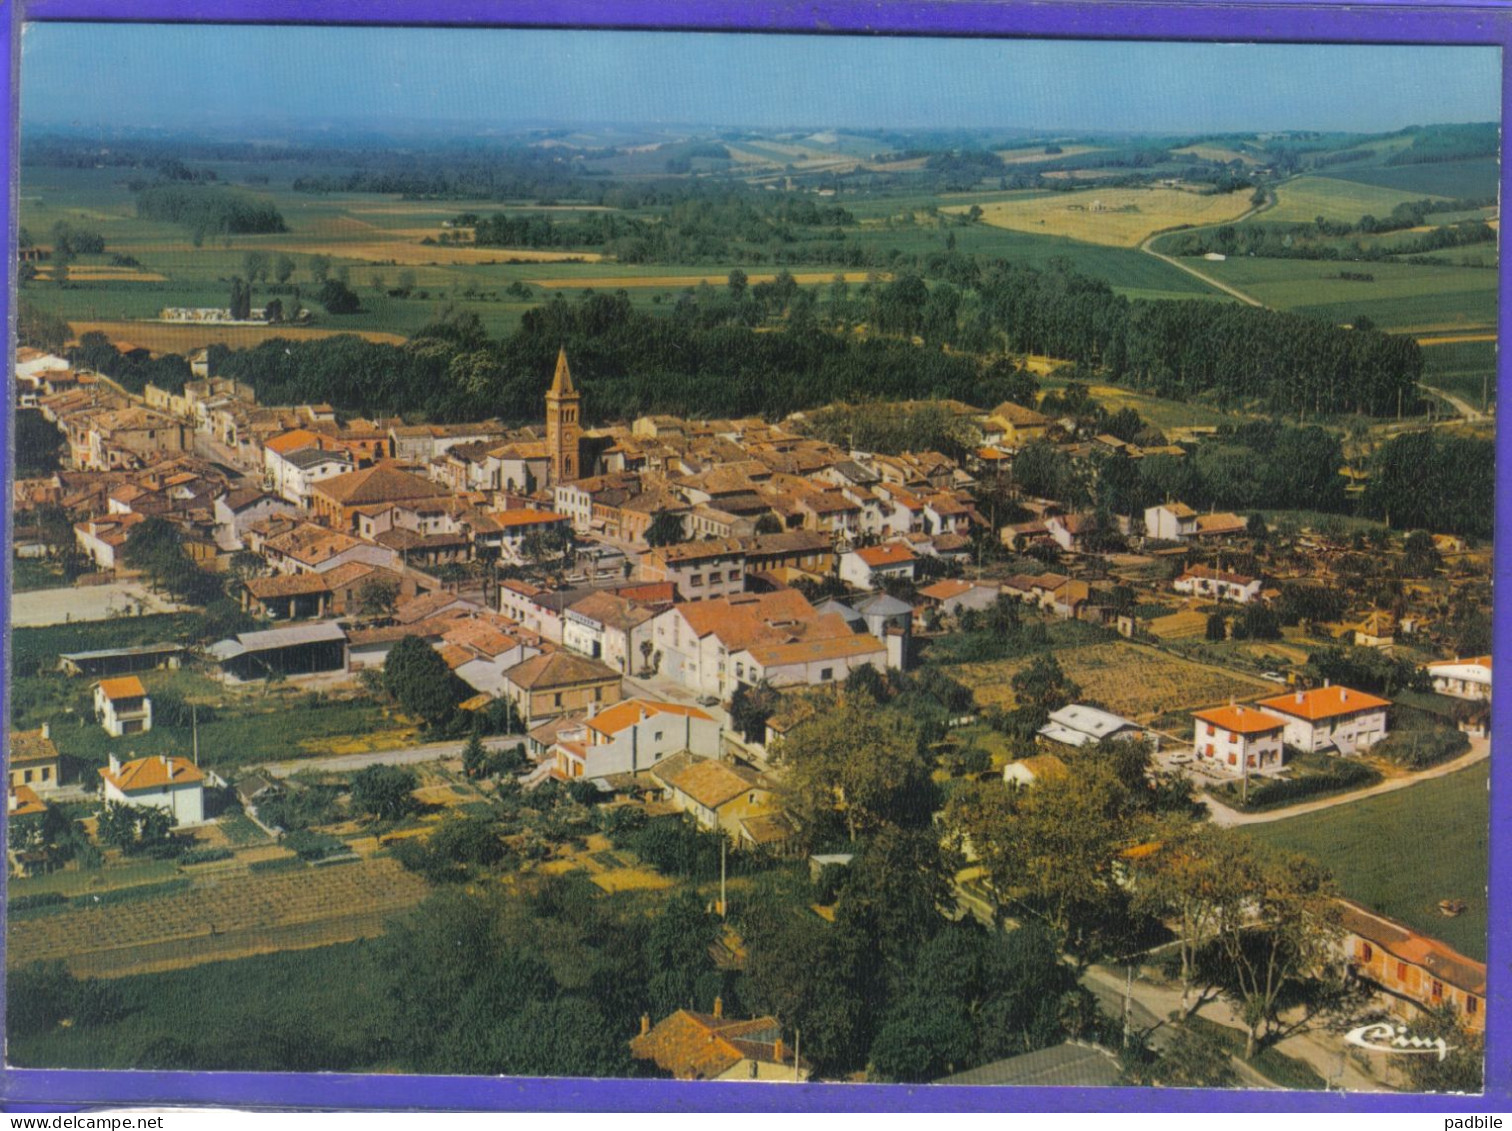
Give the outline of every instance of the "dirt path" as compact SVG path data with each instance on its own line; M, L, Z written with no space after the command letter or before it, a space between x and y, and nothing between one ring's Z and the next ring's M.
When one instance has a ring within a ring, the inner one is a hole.
M1494 332L1454 334L1449 335L1420 337L1416 339L1417 344L1424 348L1441 345L1465 343L1494 342L1498 341L1498 334Z
M435 761L460 756L466 742L459 740L419 745L402 748L326 757L316 757L264 764L260 768L272 777L285 778L304 771L329 772L352 772L376 765L407 765ZM491 736L483 740L483 745L490 750L501 750L526 741L526 735Z
M1486 419L1486 414L1481 412L1462 399L1440 388L1419 382L1419 387L1439 397L1447 402L1452 406L1470 423L1477 423Z
M1275 811L1252 813L1241 813L1222 804L1205 794L1199 795L1200 799L1209 809L1213 823L1225 827L1274 822L1362 800L1412 786L1424 781L1443 777L1467 768L1489 757L1490 749L1489 738L1472 738L1470 751L1454 760L1418 773L1391 779L1357 792L1325 798Z

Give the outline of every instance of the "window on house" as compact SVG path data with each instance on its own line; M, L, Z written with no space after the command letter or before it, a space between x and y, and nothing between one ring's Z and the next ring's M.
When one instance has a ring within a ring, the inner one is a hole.
M1475 1015L1478 1011L1478 999L1472 995L1467 995L1466 1000L1466 1013L1469 1015Z
M663 739L664 732L660 731L654 732L654 740L658 742L662 741Z
M1373 957L1373 948L1368 942L1362 942L1360 952L1361 961L1369 962Z
M554 693L554 706L558 707L562 706L562 700L563 698L561 693Z
M1237 756L1234 752L1230 752L1228 756L1228 765L1237 765Z
M1433 980L1431 987L1431 997L1435 1000L1440 1000L1443 996L1443 985L1441 981Z
M1206 726L1206 734L1211 737L1215 735L1215 728L1213 724L1209 723Z
M1396 979L1400 982L1406 983L1408 971L1406 962L1398 961L1396 965Z
M820 676L821 681L831 681L833 678L833 668L826 668L821 669Z
M692 574L689 578L689 584L693 587L701 587L703 584L703 576L700 574Z
M33 778L33 771L29 770L25 770L23 774L23 783L29 784Z

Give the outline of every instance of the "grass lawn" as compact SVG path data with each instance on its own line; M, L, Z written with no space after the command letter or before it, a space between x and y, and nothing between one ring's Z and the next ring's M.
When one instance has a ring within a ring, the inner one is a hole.
M1279 1087L1291 1090L1326 1090L1326 1081L1306 1062L1286 1055L1271 1046L1258 1052L1249 1065ZM1245 1034L1241 1030L1222 1025L1200 1017L1193 1017L1186 1024L1212 1038L1233 1055L1242 1058L1246 1042Z
M1500 181L1498 163L1494 156L1468 160L1395 166L1350 165L1331 170L1330 178L1406 192L1417 198L1434 195L1456 198L1483 198L1497 196Z
M1285 820L1249 826L1245 831L1257 840L1312 856L1332 869L1343 893L1483 961L1486 956L1488 840L1488 763L1482 762L1467 769L1402 790ZM1445 918L1436 909L1443 898L1463 898L1469 907L1460 917Z

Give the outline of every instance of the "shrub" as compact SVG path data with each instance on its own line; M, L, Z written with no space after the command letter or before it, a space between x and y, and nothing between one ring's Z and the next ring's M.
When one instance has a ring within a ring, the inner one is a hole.
M312 861L347 852L347 846L343 841L327 834L301 829L289 833L282 837L280 843L285 847L295 852L300 859Z
M11 897L7 902L8 911L12 913L53 906L64 905L68 904L68 896L58 892L44 892Z
M248 873L258 873L279 872L298 869L306 867L306 861L298 856L294 856L255 861L248 865Z
M227 848L205 848L190 850L182 854L179 859L179 864L190 865L213 862L230 858L234 856L233 851Z
M1247 808L1252 810L1272 808L1293 803L1313 796L1371 785L1380 780L1381 775L1370 767L1358 762L1336 759L1334 764L1323 771L1298 778L1269 782L1249 790Z
M1397 730L1373 748L1374 753L1404 767L1415 770L1430 767L1465 753L1469 748L1469 738L1458 730L1445 727L1419 730Z

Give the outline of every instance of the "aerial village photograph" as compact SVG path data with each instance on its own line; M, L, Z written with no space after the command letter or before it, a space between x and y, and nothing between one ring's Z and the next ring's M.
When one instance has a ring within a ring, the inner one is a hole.
M1501 56L1496 49L521 30L40 23L22 31L7 744L6 1063L24 1068L356 1073L1377 1092L1481 1091L1485 1019Z

